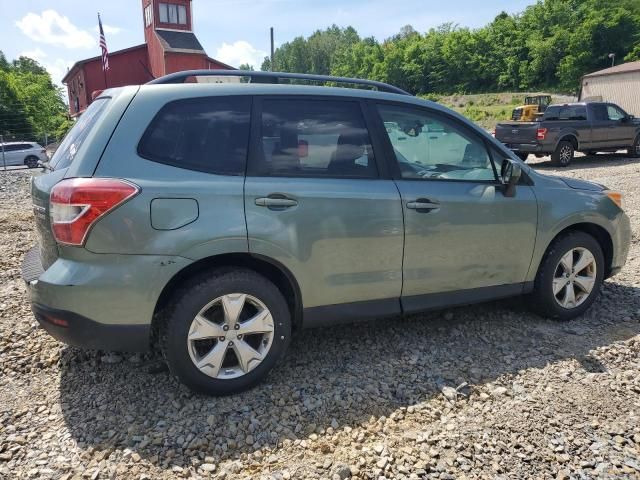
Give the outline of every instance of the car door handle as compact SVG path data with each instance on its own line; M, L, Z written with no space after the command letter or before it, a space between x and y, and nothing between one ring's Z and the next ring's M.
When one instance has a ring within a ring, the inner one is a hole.
M417 199L417 200L409 202L406 205L408 209L412 209L417 211L421 213L428 213L432 211L438 210L440 208L440 204L436 202L433 202L427 199Z
M258 206L270 207L281 208L285 208L292 207L298 205L298 202L294 199L278 197L261 197L255 199L255 204Z

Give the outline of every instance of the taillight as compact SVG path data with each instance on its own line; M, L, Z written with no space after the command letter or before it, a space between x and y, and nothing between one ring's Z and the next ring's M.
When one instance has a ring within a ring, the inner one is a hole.
M540 140L544 140L548 131L547 128L538 128L537 131L537 139Z
M79 246L83 245L90 228L103 216L137 194L140 188L135 185L121 179L99 178L75 178L63 180L55 185L50 194L50 213L52 229L56 241L62 244Z

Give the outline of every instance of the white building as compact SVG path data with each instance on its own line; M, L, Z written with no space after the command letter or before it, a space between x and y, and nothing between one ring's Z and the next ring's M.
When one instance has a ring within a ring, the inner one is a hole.
M640 61L635 61L622 64L586 75L582 78L582 82L580 94L580 101L607 101L617 104L629 113L640 118Z

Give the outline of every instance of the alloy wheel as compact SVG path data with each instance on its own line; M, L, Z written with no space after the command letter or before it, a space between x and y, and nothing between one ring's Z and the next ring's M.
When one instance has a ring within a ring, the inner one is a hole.
M583 247L577 247L570 250L562 256L555 270L553 282L553 293L557 303L563 308L570 309L580 306L590 295L593 290L596 280L596 276L597 270L595 257L589 250Z
M266 357L272 345L274 334L274 323L271 313L264 303L250 295L242 293L233 293L218 297L201 309L192 322L187 336L188 350L191 360L198 369L207 376L218 379L228 379L240 377L255 369Z
M572 149L569 145L565 145L561 148L560 153L560 159L562 164L566 164L570 162L572 155Z

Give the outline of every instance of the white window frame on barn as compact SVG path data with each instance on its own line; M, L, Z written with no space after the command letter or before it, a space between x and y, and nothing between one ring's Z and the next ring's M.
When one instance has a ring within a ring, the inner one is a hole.
M168 3L160 3L159 5L160 23L186 25L187 21L186 6Z

